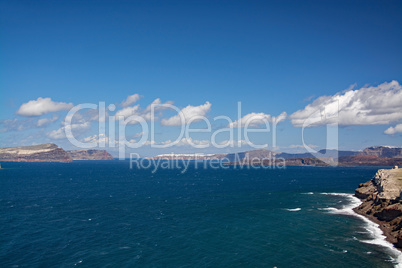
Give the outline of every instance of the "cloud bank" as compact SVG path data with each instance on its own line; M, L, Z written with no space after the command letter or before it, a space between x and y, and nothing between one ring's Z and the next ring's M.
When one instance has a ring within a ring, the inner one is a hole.
M319 126L338 122L337 123L341 125L373 125L388 124L402 119L402 87L396 80L389 83L383 83L377 86L367 87L363 87L357 90L349 89L343 92L338 93L332 96L324 96L320 97L303 109L293 113L290 117L292 124L297 127L308 126Z

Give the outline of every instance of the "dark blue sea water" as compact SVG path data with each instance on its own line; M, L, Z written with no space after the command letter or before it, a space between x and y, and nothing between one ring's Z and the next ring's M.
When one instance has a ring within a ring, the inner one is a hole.
M128 161L80 161L68 164L58 163L3 163L0 172L0 267L7 267L172 267L328 267L393 267L397 254L389 248L379 235L375 226L352 214L350 208L355 200L349 195L335 195L322 193L353 193L358 184L369 180L379 168L371 167L339 168L289 167L285 169L196 169L192 166L183 174L180 169L160 170L153 174L150 170L129 169Z

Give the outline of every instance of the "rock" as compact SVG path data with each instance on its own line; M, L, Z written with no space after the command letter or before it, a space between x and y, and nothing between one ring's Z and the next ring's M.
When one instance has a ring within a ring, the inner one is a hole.
M379 169L373 179L365 183L360 184L359 187L355 191L355 195L363 201L361 205L353 210L356 212L371 219L376 221L384 232L388 240L396 246L402 248L402 236L401 232L402 226L402 203L401 199L402 185L402 169Z
M375 217L382 221L387 221L387 222L395 220L401 220L397 218L401 216L402 216L402 204L398 203L397 204L393 204L381 209L381 210L375 213L374 214Z
M107 151L103 150L87 149L83 149L85 150L75 150L66 152L71 156L71 158L74 160L112 160L114 159Z
M400 232L396 237L397 241L394 245L399 248L402 248L402 235Z
M45 144L30 146L13 147L5 148L0 148L0 161L25 162L72 162L70 155L63 149L52 143L47 143L49 144Z
M397 158L401 158L402 156L402 149L401 147L383 146L372 146L374 147L369 147L363 150L362 155L370 155L380 157Z
M355 196L361 199L366 199L372 196L376 189L372 181L369 181L365 183L361 183L357 189L355 191Z

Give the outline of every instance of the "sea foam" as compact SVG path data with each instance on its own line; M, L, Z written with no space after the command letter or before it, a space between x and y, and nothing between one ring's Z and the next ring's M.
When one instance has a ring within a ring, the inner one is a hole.
M300 208L296 208L292 209L286 209L287 211L296 212L294 211L299 211L302 209Z
M329 213L345 215L356 217L362 220L365 224L365 228L372 238L373 239L367 240L361 240L361 242L365 243L378 245L384 247L391 257L392 260L395 265L395 267L402 268L402 253L394 247L392 243L388 242L382 231L379 227L379 225L371 221L367 218L353 211L353 208L359 206L362 202L356 197L352 194L342 193L320 193L324 195L340 196L344 196L349 202L349 204L341 208L335 208L331 207L327 208L322 208L319 210L327 210Z

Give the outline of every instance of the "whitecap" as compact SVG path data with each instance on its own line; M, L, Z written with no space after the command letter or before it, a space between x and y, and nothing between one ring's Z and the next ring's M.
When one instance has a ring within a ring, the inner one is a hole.
M312 192L309 192L305 193L300 193L302 194L311 195L315 194Z
M325 195L342 196L346 197L350 203L342 208L326 208L321 210L328 210L328 213L338 214L351 216L356 217L364 221L366 225L365 228L370 235L374 239L366 240L360 240L364 243L373 244L384 247L387 251L395 265L395 267L399 267L402 268L402 252L395 248L392 243L388 242L382 231L379 227L379 225L371 221L367 218L361 215L354 212L353 209L358 206L362 203L359 199L352 194L342 193L320 193Z
M296 212L294 211L299 211L302 209L300 208L296 208L292 209L286 209L287 211Z
M339 209L332 207L328 207L326 208L318 208L318 210L331 211L336 211Z

